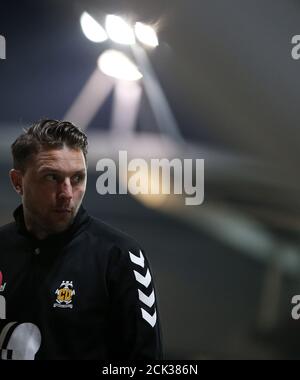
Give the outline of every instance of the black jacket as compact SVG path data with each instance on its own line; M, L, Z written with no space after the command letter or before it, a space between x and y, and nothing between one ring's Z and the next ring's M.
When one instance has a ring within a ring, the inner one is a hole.
M6 321L31 322L40 328L42 342L35 359L93 359L97 360L132 359L160 359L162 354L159 321L156 299L152 276L145 254L133 239L92 217L81 207L72 225L66 232L51 236L44 240L37 240L27 232L24 222L23 210L21 205L14 213L15 222L0 228L0 271L3 277L2 294L6 300Z

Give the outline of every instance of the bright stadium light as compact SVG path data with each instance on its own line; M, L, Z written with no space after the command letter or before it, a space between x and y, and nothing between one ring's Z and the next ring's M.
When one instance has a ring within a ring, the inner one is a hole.
M139 41L146 45L153 47L157 47L159 44L158 38L155 30L151 26L144 24L138 21L135 25L135 34Z
M131 45L135 44L135 36L133 30L121 17L113 15L108 15L106 18L106 30L109 37L115 42L121 44L127 45Z
M81 27L86 37L93 42L97 42L97 43L105 41L108 38L106 32L102 26L91 16L86 12L84 12L81 16L80 21Z
M143 75L139 71L135 64L124 54L118 51L114 50L107 50L99 57L98 62L98 66L101 71L105 74L112 77L119 79L131 81L135 81L141 79Z

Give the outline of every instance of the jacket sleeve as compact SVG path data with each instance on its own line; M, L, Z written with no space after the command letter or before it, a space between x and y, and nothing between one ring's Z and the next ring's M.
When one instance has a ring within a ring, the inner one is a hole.
M41 344L41 334L39 328L35 325L31 323L25 323L9 322L6 320L0 320L0 360L35 360L35 356L39 349Z
M108 342L111 359L144 360L155 360L162 359L162 348L159 315L153 277L149 264L144 252L136 247L124 250L115 248L111 254L110 268L107 281L110 301L109 332L109 337Z

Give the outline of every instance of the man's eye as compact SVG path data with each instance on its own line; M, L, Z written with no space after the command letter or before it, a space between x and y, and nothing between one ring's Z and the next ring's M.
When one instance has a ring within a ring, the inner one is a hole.
M45 179L49 181L57 181L57 176L54 174L49 174L45 176Z
M83 181L83 176L81 175L76 175L72 177L72 181L75 183L79 183Z

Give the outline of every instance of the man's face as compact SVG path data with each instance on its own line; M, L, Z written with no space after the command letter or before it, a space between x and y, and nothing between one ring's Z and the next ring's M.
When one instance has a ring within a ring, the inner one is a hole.
M45 232L47 235L62 232L68 228L72 223L82 202L86 190L87 172L86 163L82 151L65 147L60 149L43 150L32 158L28 164L25 172L22 176L22 197L26 226L28 223L33 231L37 228Z

